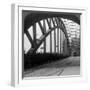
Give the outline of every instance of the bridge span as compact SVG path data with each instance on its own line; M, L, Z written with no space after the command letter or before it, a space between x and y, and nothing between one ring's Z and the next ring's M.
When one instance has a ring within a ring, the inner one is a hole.
M72 75L70 74L79 75L80 73L80 15L82 14L78 13L73 13L57 12L39 11L29 11L23 10L22 15L22 29L24 33L23 36L24 43L23 47L24 51L24 69L25 77L32 76L47 76L52 75L50 76L56 75L60 76L67 75Z

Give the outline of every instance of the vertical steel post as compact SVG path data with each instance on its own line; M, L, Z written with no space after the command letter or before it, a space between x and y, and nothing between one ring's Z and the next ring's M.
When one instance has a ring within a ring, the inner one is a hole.
M43 21L44 33L45 34L46 33L46 29L45 18ZM46 38L44 41L44 53L46 53Z
M52 31L50 34L50 53L52 53ZM51 24L51 18L50 20L50 26Z
M33 35L34 47L36 46L36 22L33 26Z
M54 51L56 54L56 31L54 29Z
M60 55L61 53L61 45L62 41L61 40L62 39L61 36L62 38L61 33L61 29L60 31Z
M59 54L59 28L57 28L57 51Z

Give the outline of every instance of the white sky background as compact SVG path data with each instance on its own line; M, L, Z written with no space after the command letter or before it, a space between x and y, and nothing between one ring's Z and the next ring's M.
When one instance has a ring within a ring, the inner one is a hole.
M70 20L64 19L62 17L62 20L64 23L66 27L68 35L70 35L69 40L71 40L71 38L75 37L79 38L80 36L80 26L76 23ZM31 44L28 39L25 33L24 36L24 50L26 54L31 47ZM36 38L39 39L41 37L42 33L40 28L37 22L36 24ZM46 52L50 52L50 36L49 34L46 38ZM54 31L52 31L52 52L54 52ZM33 31L32 26L28 29L30 36L31 34L32 40L33 38ZM37 52L44 52L44 50L40 48L43 48L43 44L44 46L43 42L39 48L38 48ZM49 28L46 21L45 19L46 31L47 32ZM63 38L63 34L64 35L62 31L61 32L61 38ZM56 45L57 43L57 32L56 34ZM53 26L53 24L51 23L52 28ZM60 44L60 40L61 39L59 39L59 44ZM43 24L42 20L41 23L42 24ZM60 34L60 31L59 29L59 34ZM56 30L55 30L56 32L58 31ZM59 37L60 38L60 35L59 36ZM60 49L60 45L59 46ZM57 52L57 49L56 50Z

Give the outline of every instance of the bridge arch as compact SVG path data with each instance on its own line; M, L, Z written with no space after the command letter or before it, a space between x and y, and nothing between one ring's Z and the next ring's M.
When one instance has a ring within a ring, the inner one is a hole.
M67 40L68 51L70 52L69 40L68 37L66 29L64 24L60 17L54 17L52 18L46 18L47 23L49 28L47 32L45 32L45 26L43 27L41 23L39 22L41 21L36 22L33 26L34 27L33 30L34 36L34 40L32 39L27 30L25 32L28 37L30 42L31 42L31 47L27 54L31 53L35 53L42 43L51 32L57 30L55 29L62 30L63 34L64 33ZM36 36L36 28L35 24L38 23L41 29L42 33L42 35L39 40L37 40L35 34ZM53 24L53 28L51 25L51 20Z
M28 67L33 67L33 65L37 66L37 65L46 63L46 62L50 63L49 62L57 60L62 60L62 59L67 57L76 55L80 55L80 14L74 13L61 13L53 12L31 11L25 11L27 12L26 14L22 16L22 28L27 39L29 44L26 42L23 43L28 45L24 48L24 60L25 64L23 65L27 68ZM68 24L71 23L74 27L77 23L77 26L75 28L70 25ZM37 31L40 31L41 35L40 33L38 37L38 35ZM66 26L70 26L69 28ZM28 50L27 48L29 46ZM78 27L78 31L77 29ZM52 38L53 36L53 40ZM25 41L25 39L23 40ZM74 29L76 30L73 30ZM52 49L53 48L55 49ZM50 50L47 50L48 49Z
M71 20L79 24L80 24L80 15L82 14L78 13L71 13L59 12L55 12L41 11L29 11L31 12L27 11L22 11L26 14L24 16L23 14L25 24L24 22L24 30L27 30L29 27L38 21L42 20L43 19L55 17L60 17ZM24 32L25 32L26 31L24 31Z

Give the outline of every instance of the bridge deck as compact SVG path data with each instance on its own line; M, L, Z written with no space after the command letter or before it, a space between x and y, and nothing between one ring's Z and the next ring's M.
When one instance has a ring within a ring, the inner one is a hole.
M27 77L32 77L47 76L59 76L74 75L80 75L80 57L71 57L67 58L62 60L63 61L58 61L47 64L42 65L29 70L24 73L24 76Z

